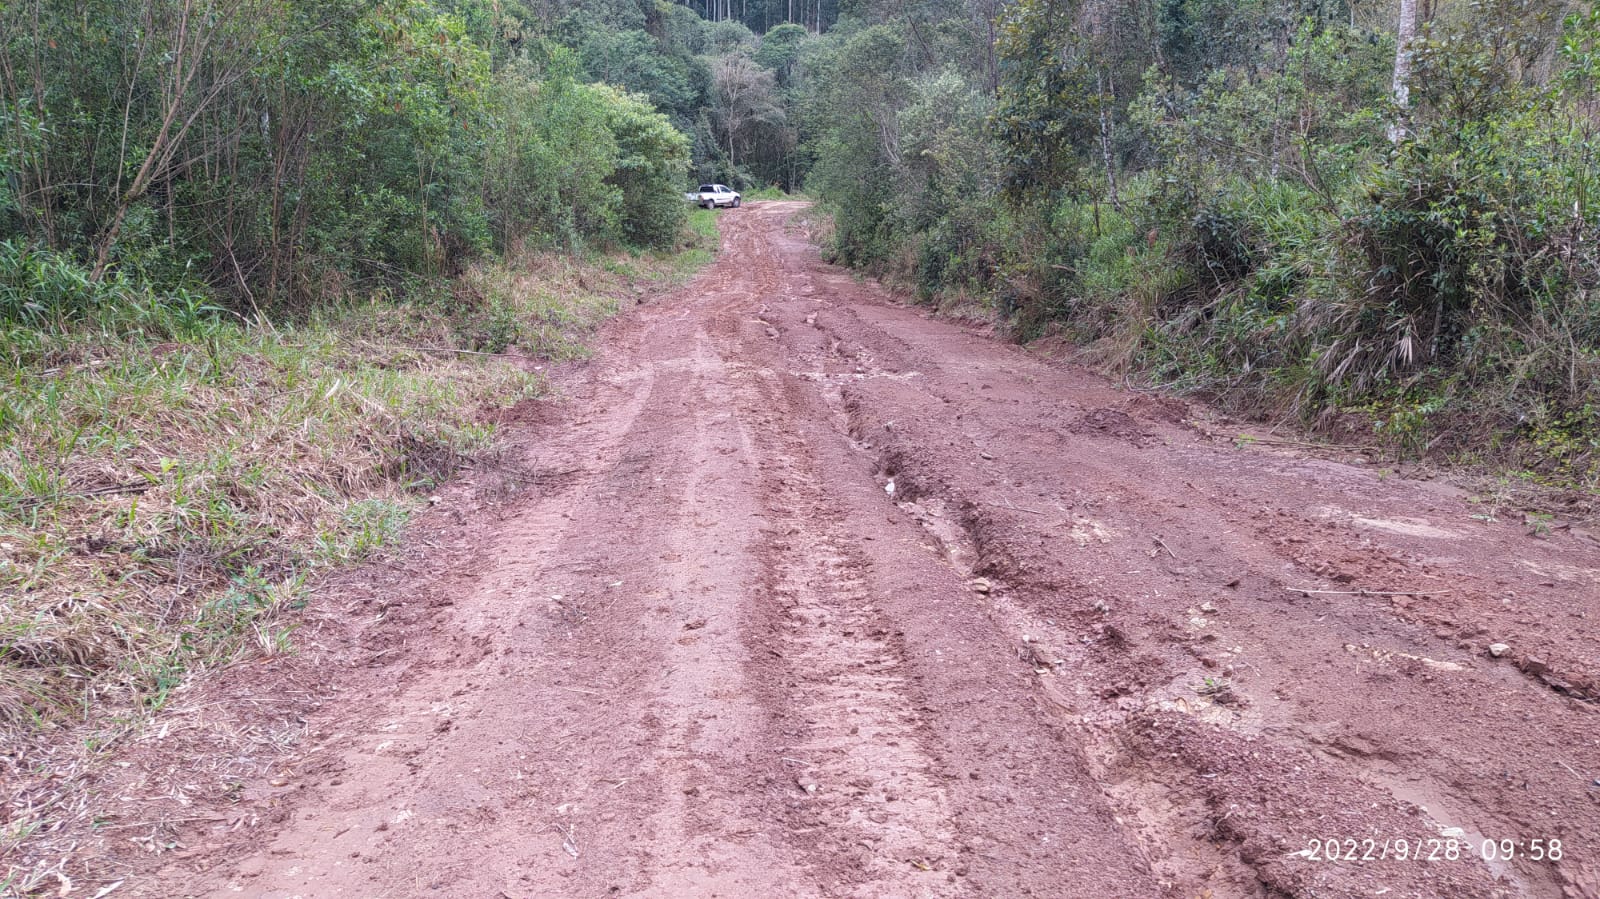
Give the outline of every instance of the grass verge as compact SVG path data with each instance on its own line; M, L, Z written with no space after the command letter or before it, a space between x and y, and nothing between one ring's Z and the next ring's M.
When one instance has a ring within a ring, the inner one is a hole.
M770 200L780 200L803 199L802 194L791 194L774 185L769 186L743 192L743 199L747 201Z
M685 280L713 257L715 217L694 215L691 235L676 253L545 256L474 270L455 282L401 301L374 300L331 307L293 322L259 326L189 303L186 322L174 322L171 308L130 304L63 326L17 326L0 338L0 489L0 739L14 773L37 775L34 748L70 737L90 752L160 709L184 681L245 656L294 652L295 612L308 602L308 582L318 571L369 557L401 537L410 514L431 489L495 445L494 411L545 392L544 363L583 356L585 336L626 299ZM0 834L0 854L7 854L49 821L48 808L12 802ZM0 894L27 888L27 873L13 868L0 878Z

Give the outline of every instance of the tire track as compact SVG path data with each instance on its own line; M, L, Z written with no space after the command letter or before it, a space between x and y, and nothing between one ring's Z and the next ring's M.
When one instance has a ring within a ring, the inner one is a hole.
M938 767L925 749L926 727L903 673L905 648L895 636L864 576L870 562L855 546L861 539L847 532L840 511L829 498L807 439L782 425L791 418L774 373L760 370L743 379L749 410L763 409L754 441L763 459L762 496L770 514L760 551L764 563L758 596L779 615L779 645L769 650L780 664L763 666L781 679L782 760L800 801L792 803L791 832L816 853L847 861L839 895L878 897L955 895L942 887L907 882L909 873L930 871L957 856L949 805Z

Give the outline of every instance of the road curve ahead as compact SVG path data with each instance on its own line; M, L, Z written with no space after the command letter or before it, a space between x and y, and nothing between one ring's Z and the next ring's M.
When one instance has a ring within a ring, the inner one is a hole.
M467 522L473 557L391 601L413 606L415 629L355 668L313 719L295 790L242 800L270 810L243 851L237 834L169 866L130 894L289 897L1149 897L1579 897L1600 895L1600 640L1600 547L1584 534L1492 520L1455 491L1289 448L1209 439L1176 401L1134 393L928 314L823 261L799 224L804 205L777 201L722 212L723 254L689 286L622 314L540 415L523 464L543 474L505 514ZM1517 859L1483 858L1487 841L1514 840Z

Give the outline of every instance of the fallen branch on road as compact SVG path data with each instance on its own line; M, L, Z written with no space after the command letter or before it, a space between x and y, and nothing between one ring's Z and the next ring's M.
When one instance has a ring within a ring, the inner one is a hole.
M30 509L52 503L58 503L68 499L95 498L146 492L158 485L156 482L135 482L81 491L59 493L48 496L37 497L23 501L18 505L24 509Z
M531 359L521 353L499 352L490 352L448 347L436 347L400 344L381 344L382 349L397 350L407 350L419 352L428 352L491 357L501 357Z
M1292 587L1284 587L1287 591L1300 593L1306 595L1345 595L1368 596L1429 596L1440 595L1449 591L1434 591L1430 592L1416 591L1386 591L1356 590L1350 591L1316 590Z
M1020 507L1013 504L1007 499L1002 498L1002 502L1006 508L1015 511L1024 512L1043 516L1049 514L1039 510L1024 507Z

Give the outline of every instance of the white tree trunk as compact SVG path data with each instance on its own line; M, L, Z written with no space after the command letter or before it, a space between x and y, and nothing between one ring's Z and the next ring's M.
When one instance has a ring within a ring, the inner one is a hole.
M1410 82L1412 63L1411 44L1416 40L1418 25L1418 0L1401 0L1396 36L1397 46L1393 78L1392 93L1397 111L1397 118L1388 127L1388 138L1396 143L1408 133L1402 121L1409 104Z

